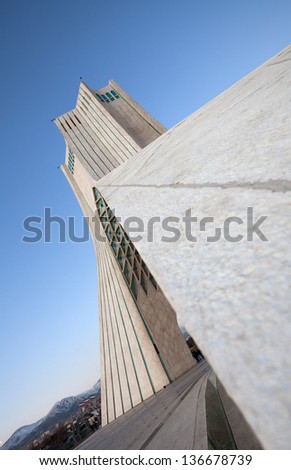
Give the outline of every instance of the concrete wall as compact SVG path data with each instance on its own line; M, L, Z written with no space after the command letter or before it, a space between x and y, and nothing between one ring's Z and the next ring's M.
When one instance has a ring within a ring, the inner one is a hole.
M176 216L181 221L175 226L181 229L181 238L173 243L162 242L162 237L172 235L164 231L160 224L156 224L154 241L148 243L145 236L136 246L175 310L181 323L185 325L209 360L227 392L236 403L262 443L267 448L290 448L291 436L290 416L291 412L291 338L290 293L291 265L290 223L291 117L291 48L289 47L163 135L132 159L99 181L98 187L108 202L124 220L133 215L142 217L145 223L153 216ZM182 217L189 208L199 221L204 217L215 217L215 224L206 225L205 230L198 232L197 225L193 224L193 234L199 238L196 243L186 239ZM240 217L244 223L230 225L230 235L244 234L242 241L230 243L223 236L215 243L207 240L207 236L213 236L215 227L221 227L228 216ZM252 241L247 239L247 207L253 207L254 222L261 216L268 216L261 227L268 241L263 241L255 234Z

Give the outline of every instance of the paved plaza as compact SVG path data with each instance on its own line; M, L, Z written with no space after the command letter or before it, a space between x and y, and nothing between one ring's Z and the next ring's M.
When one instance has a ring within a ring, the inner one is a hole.
M206 450L210 448L225 448L229 449L246 448L250 449L261 448L255 437L237 409L222 389L219 396L224 403L225 409L221 413L210 391L209 397L208 387L214 388L215 377L210 367L205 360L194 366L191 370L159 392L126 413L113 422L100 429L84 441L77 449L89 450L100 449L130 450L147 449L155 450L162 449L195 449Z

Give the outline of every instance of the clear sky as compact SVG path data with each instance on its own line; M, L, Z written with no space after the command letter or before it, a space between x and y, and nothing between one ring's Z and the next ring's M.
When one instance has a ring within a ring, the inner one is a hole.
M97 274L92 243L59 243L56 229L51 243L26 244L21 241L25 232L21 223L28 215L42 216L45 207L51 207L53 214L64 217L77 216L77 229L82 230L81 211L65 178L57 167L63 162L65 146L62 138L51 119L75 107L80 75L92 88L102 88L112 77L136 100L167 127L171 127L288 45L291 41L291 1L287 0L114 0L108 2L102 0L12 0L1 3L0 37L1 51L1 214L2 218L1 243L1 286L0 357L1 388L0 405L0 441L4 441L21 425L32 423L46 414L56 401L66 396L79 393L93 385L99 377L99 343L97 293Z

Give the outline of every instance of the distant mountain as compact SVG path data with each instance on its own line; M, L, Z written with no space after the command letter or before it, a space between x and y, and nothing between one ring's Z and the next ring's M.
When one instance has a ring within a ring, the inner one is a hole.
M13 435L5 442L1 448L1 450L4 449L16 449L20 448L19 446L23 440L25 440L26 436L32 434L34 430L40 426L44 422L45 418L43 418L32 424L23 426L13 433Z
M12 435L1 448L1 450L10 450L23 449L31 442L43 433L53 428L57 423L61 424L67 420L79 410L79 404L88 398L93 395L100 395L100 391L101 387L100 380L90 389L76 396L67 397L57 402L45 417L32 424L24 426L15 431Z

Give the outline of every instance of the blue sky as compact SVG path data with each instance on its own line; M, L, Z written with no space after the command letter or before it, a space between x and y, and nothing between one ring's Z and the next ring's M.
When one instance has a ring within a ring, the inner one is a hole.
M135 99L167 127L171 127L278 52L290 43L291 3L287 0L111 0L42 0L11 0L2 4L0 26L1 64L1 213L2 217L1 244L0 364L1 382L0 419L0 441L5 441L17 427L33 422L45 415L57 400L89 388L99 379L99 343L97 293L97 274L92 243L59 243L56 228L51 243L26 244L21 241L25 232L21 223L28 216L42 216L45 207L51 207L53 215L64 217L77 216L77 229L82 230L81 211L62 173L57 168L64 159L64 141L51 119L75 107L80 75L92 88L102 88L112 77Z

